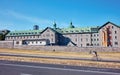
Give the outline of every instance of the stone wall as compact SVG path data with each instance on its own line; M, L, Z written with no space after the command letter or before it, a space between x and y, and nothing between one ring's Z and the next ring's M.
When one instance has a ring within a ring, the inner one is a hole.
M62 46L27 46L23 45L25 46L14 46L14 48L21 49L27 49L40 50L53 51L59 51L72 52L88 52L92 51L103 52L120 52L120 48L116 47L117 48L109 47L93 47L95 48L91 47L82 47L84 48L76 47Z
M85 47L79 48L81 47L76 47L62 46L35 46L21 45L13 45L15 44L11 41L0 41L0 48L10 48L23 49L36 50L40 50L53 51L60 51L73 52L88 52L92 51L103 52L120 52L120 48L118 47Z
M14 45L13 41L0 41L0 48L13 48L13 43Z

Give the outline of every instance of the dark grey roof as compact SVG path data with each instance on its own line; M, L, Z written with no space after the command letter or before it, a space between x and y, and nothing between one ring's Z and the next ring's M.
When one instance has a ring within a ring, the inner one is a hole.
M117 25L109 21L103 25L101 27L100 26L98 30L110 23L111 24L119 28L120 28L120 26Z

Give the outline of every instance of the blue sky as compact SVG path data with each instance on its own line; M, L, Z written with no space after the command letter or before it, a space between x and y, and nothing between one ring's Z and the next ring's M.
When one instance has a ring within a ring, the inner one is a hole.
M108 21L110 21L118 25L120 25L120 0L0 0L0 30L3 29L8 29L13 31L16 30L28 30L33 28L33 25L39 25L40 29L42 29L48 27L52 27L54 20L57 24L57 27L61 28L68 27L71 21L72 21L74 26L77 27L100 26L107 22Z

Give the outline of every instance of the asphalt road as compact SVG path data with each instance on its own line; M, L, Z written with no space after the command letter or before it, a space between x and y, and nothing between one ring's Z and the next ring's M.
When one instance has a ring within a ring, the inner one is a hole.
M0 75L120 75L120 69L108 69L102 68L86 67L71 66L63 65L58 65L46 64L32 63L20 62L4 61L0 61Z

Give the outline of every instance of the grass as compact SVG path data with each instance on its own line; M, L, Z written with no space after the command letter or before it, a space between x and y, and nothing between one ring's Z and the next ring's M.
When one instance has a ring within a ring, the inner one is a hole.
M78 57L85 58L92 58L92 55L86 52L87 53L83 52L85 53L80 52L82 53L74 52L58 52L54 51L56 52L50 51L36 50L27 50L13 49L0 49L0 53L8 53L21 54L30 54L39 55L50 56L54 56L67 57L76 57L80 58Z
M109 68L120 69L120 63L108 62L110 63L106 62L96 62L98 61L94 62L96 61L91 61L77 60L71 60L57 59L53 59L39 58L24 57L7 56L0 56L0 60L4 60L17 61L24 62L22 61L27 62L43 63L56 64L68 65L81 66L83 66L95 67L104 68Z
M0 49L0 53L8 53L21 54L31 54L38 55L51 56L65 57L78 58L88 58L92 59L93 57L93 55L91 54L88 53L90 52L58 52L54 51L56 52L51 51L37 50L27 50L13 49ZM120 60L120 52L99 52L98 54L101 59L107 59L116 60Z
M40 58L24 57L7 56L6 56L0 56L0 60L5 60L16 61L33 62L38 63L42 63L57 64L71 65L78 66L86 66L93 67L108 68L113 68L120 69L120 63L108 62L102 62L92 61L76 60L70 60L60 59ZM0 53L5 53L20 54L28 54L32 55L30 54L38 55L51 56L64 57L79 58L91 58L89 59L93 58L93 55L86 52L58 52L54 51L56 52L51 51L37 50L28 50L12 49L0 49ZM120 60L120 53L118 52L102 52L98 53L98 54L101 59L109 59Z

